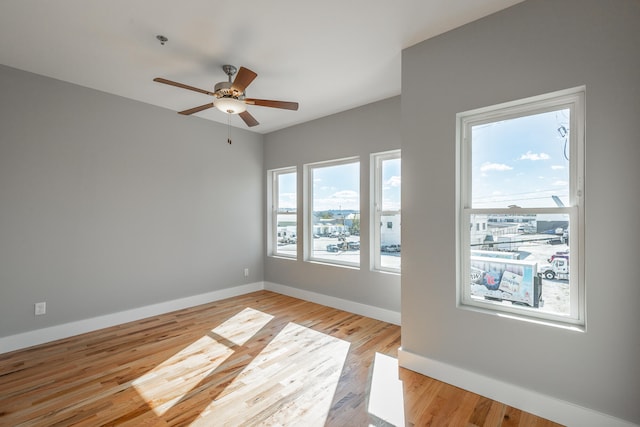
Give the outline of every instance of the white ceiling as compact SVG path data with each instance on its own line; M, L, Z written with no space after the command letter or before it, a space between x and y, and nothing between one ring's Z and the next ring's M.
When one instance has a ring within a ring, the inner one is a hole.
M250 106L249 111L261 123L251 131L266 133L400 94L401 76L401 49L517 3L522 0L326 0L313 2L302 0L56 0L1 0L0 5L0 63L9 66L177 111L212 102L207 95L153 82L153 77L161 77L209 90L218 82L227 80L221 65L245 66L259 74L247 90L247 97L300 102L299 111L292 111ZM194 115L226 124L226 114L210 108ZM231 120L232 126L245 127L241 119L234 115ZM160 33L170 39L163 47L156 38Z

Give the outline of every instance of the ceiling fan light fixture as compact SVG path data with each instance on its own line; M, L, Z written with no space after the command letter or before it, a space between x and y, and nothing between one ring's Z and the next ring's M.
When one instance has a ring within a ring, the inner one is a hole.
M235 98L231 97L221 97L215 99L213 103L216 108L223 112L230 114L238 114L246 111L247 107L245 103Z
M214 101L203 105L178 112L183 115L190 115L214 107L223 112L229 115L233 114L241 116L240 117L249 128L260 124L247 110L247 104L250 105L291 110L298 110L298 102L292 102L250 98L246 98L245 90L257 76L257 73L243 67L237 68L230 65L224 65L223 70L228 76L228 82L220 82L215 85L213 92L159 77L152 79L157 82L193 91L214 97ZM232 76L237 73L236 77L232 80Z

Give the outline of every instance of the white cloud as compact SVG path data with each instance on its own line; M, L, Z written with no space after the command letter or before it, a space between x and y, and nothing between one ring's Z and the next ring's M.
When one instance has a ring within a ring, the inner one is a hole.
M557 180L559 181L555 181L552 185L557 186L568 186L569 184L568 182L561 180Z
M278 204L279 208L284 209L295 209L297 206L297 200L296 193L285 193L283 192L279 194L279 199Z
M384 210L400 210L401 206L400 202L393 200L389 199L385 199L383 202Z
M401 185L401 177L399 176L392 176L385 182L385 186L396 187L400 187Z
M318 211L334 209L351 210L359 210L359 195L357 191L349 190L343 190L334 193L326 197L314 197L313 206L314 211Z
M485 162L487 163L482 164L480 169L482 172L491 171L506 171L514 169L512 167L505 164L493 163Z
M342 190L333 194L331 197L337 199L346 199L348 200L353 199L358 200L359 196L358 192L351 190Z
M541 160L546 160L550 158L549 154L543 153L533 153L529 151L525 154L521 155L520 160L530 160L534 161Z
M566 168L562 165L553 165L552 164L551 169L556 170L561 170Z

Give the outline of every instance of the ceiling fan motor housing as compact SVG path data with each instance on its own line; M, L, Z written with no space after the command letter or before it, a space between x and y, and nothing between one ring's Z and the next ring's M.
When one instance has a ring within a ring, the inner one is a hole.
M214 90L215 96L219 98L224 97L231 97L238 98L244 94L236 90L232 89L232 82L220 82L215 85Z
M214 90L215 99L213 103L215 107L224 112L230 114L238 114L246 111L246 104L237 98L244 94L233 88L231 88L232 84L231 82L220 82L215 85Z

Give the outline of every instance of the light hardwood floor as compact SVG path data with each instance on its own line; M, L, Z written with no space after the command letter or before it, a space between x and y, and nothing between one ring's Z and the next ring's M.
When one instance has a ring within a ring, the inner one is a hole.
M0 426L88 426L111 425L146 426L244 426L263 425L288 426L557 426L551 422L497 402L398 367L396 357L400 342L400 327L361 316L266 291L261 291L106 329L10 353L0 355Z

